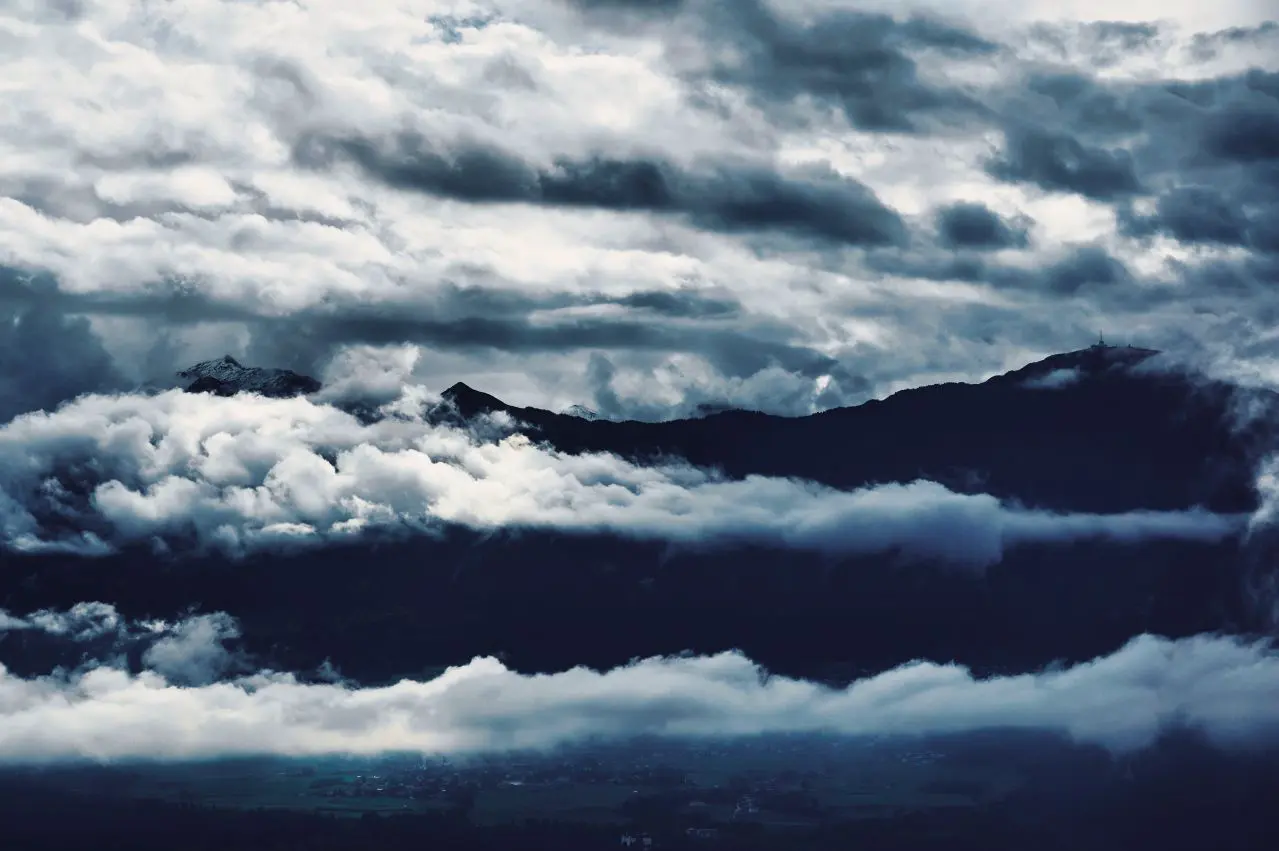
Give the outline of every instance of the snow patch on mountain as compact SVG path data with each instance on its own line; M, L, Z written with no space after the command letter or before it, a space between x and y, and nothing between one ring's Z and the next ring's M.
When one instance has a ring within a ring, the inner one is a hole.
M190 392L207 392L225 396L240 393L255 393L263 396L279 398L316 393L321 387L321 383L315 379L286 369L245 367L229 354L221 358L201 362L177 373L178 377L193 382L185 388Z

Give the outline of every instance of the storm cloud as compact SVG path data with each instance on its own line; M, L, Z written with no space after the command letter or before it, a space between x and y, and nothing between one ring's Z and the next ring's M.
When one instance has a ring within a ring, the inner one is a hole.
M560 160L548 169L537 169L496 148L465 142L442 150L415 134L401 134L385 143L362 138L336 139L308 138L298 148L297 159L308 168L328 164L339 154L355 162L370 176L389 185L472 202L528 203L609 210L687 215L698 227L727 232L775 230L852 245L881 245L904 241L906 228L900 217L863 185L828 168L810 168L790 177L766 167L721 165L701 172L679 170L667 163L650 160Z
M1047 190L1076 193L1092 199L1105 201L1137 193L1141 188L1130 156L1126 151L1089 146L1064 133L1053 134L1038 128L1018 128L1007 133L1004 152L990 163L989 170L993 176L1005 180L1031 183Z
M127 381L115 367L109 354L85 317L65 314L54 305L33 300L25 303L10 300L13 289L24 286L15 275L0 266L0 423L29 410L50 408L84 393L107 391L127 386Z
M1028 244L1028 236L1025 228L1008 222L984 205L970 202L951 205L938 211L937 224L943 243L949 248L969 248L984 250L1024 247Z

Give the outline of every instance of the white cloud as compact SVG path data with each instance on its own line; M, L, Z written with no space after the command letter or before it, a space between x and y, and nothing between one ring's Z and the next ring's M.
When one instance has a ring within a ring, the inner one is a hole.
M190 616L163 632L163 636L148 647L142 657L143 664L172 682L202 684L215 681L232 666L236 658L224 647L224 642L240 636L238 624L225 613Z
M1260 500L1259 507L1250 521L1250 530L1257 530L1274 526L1279 523L1279 455L1273 455L1265 460L1259 468L1256 485Z
M329 364L326 373L321 377L323 387L315 396L316 401L361 402L377 406L388 404L400 398L420 359L421 351L417 346L399 346L382 348L362 346L343 349Z
M852 736L949 734L996 728L1044 729L1120 750L1144 747L1170 726L1191 724L1225 745L1243 746L1279 732L1279 655L1265 645L1232 638L1203 636L1174 641L1141 635L1113 654L1065 669L978 679L961 666L916 662L838 688L771 675L740 654L648 659L603 672L579 668L552 674L520 675L493 658L477 658L427 681L405 680L389 687L367 688L332 682L310 683L272 672L197 686L175 686L154 670L136 674L109 666L24 680L0 666L0 764L71 760L191 759L237 755L305 755L415 751L443 754L551 747L592 738L644 735L728 737L768 733L819 731Z
M0 428L0 491L9 497L10 547L31 549L43 516L76 516L78 524L110 543L194 537L201 543L235 552L276 544L342 538L379 528L427 528L450 522L478 529L533 528L606 533L692 544L753 543L841 553L892 552L979 568L999 561L1006 547L1037 541L1065 541L1099 537L1122 541L1160 538L1215 541L1242 530L1244 519L1202 512L1133 512L1115 515L1057 514L1002 504L992 496L958 494L928 480L842 492L810 482L761 477L733 480L683 465L641 467L607 454L572 455L534 444L521 434L498 438L506 426L494 420L483 435L422 419L425 394L412 390L392 406L400 414L366 425L341 410L303 398L275 400L254 396L219 397L171 390L158 395L86 396L52 413L27 414ZM46 532L45 544L74 545L75 541ZM66 470L75 470L77 482L59 480Z
M15 617L0 609L0 632L33 630L79 642L87 642L106 636L116 636L127 626L113 605L99 602L82 602L65 611L41 610L24 617Z
M7 632L26 632L39 634L70 645L76 651L75 670L81 673L104 664L123 664L123 656L113 660L104 659L94 651L116 654L131 647L141 650L141 660L146 669L177 685L202 685L211 683L245 663L243 657L225 644L241 636L237 621L225 613L191 614L173 623L158 620L130 621L122 617L114 605L102 602L80 602L66 610L44 609L22 616L15 616L0 608L0 639ZM87 646L90 662L83 658Z
M1025 381L1022 386L1034 389L1058 389L1078 382L1082 377L1080 371L1076 368L1053 370L1041 376Z

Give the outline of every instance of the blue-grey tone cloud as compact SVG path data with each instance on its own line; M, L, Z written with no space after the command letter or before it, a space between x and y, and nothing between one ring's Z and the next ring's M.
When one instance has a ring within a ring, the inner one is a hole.
M268 672L188 686L170 679L173 667L199 669L215 658L233 622L215 629L216 617L182 625L148 652L147 661L167 666L135 673L117 665L88 666L77 673L19 677L0 667L0 764L206 758L252 755L299 756L416 751L432 754L494 753L648 735L720 739L771 733L820 732L851 736L955 734L1000 729L1047 730L1120 751L1141 748L1174 727L1195 727L1226 747L1247 747L1270 741L1279 730L1279 659L1267 644L1225 637L1202 636L1176 641L1141 635L1114 653L1070 668L978 679L960 665L918 662L856 680L843 688L773 675L739 653L643 659L605 672L581 668L534 676L516 673L494 658L477 658L428 680L403 680L387 687L364 687Z
M152 396L89 396L50 414L27 415L0 429L0 494L6 499L0 521L6 545L18 551L79 550L89 555L153 538L236 554L265 547L340 541L380 528L428 529L451 523L476 529L529 528L705 545L762 544L822 552L860 554L899 552L908 557L979 569L1001 561L1005 548L1025 543L1098 539L1135 542L1150 539L1218 541L1241 532L1244 519L1201 511L1062 514L1005 505L991 496L957 493L928 480L842 491L810 482L755 476L734 480L678 462L649 468L605 453L573 455L533 444L521 433L490 443L462 430L425 421L421 389L386 407L404 413L365 425L349 413L309 400L169 392ZM503 412L489 418L498 426L515 422Z

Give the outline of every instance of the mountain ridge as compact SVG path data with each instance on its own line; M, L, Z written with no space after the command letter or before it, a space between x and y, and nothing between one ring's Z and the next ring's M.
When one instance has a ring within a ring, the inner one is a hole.
M587 419L534 407L517 407L459 381L443 393L465 419L488 412L506 412L522 431L567 453L608 452L645 464L678 458L698 466L716 468L734 478L756 475L803 479L842 489L928 477L958 491L982 491L1049 510L1109 512L1182 509L1198 505L1227 513L1251 512L1259 503L1252 479L1264 445L1233 419L1234 387L1184 372L1143 367L1158 354L1157 350L1099 345L1057 354L979 382L953 382L910 388L864 403L792 418L745 409L722 411L698 418L658 421Z
M1084 349L1054 354L978 382L949 382L903 389L880 399L800 416L786 416L741 409L718 411L699 417L659 421L613 420L571 408L563 412L512 404L458 380L440 395L449 404L442 421L496 412L509 414L517 431L566 453L610 453L641 464L681 461L739 478L755 475L802 479L841 489L928 478L959 492L985 492L1047 510L1099 512L1204 508L1225 513L1249 513L1260 505L1253 474L1268 444L1233 419L1236 387L1181 370L1146 368L1158 350L1097 344ZM229 355L182 370L190 391L232 395L243 391L284 398L319 391L321 382L288 370L245 367ZM362 420L377 420L377 411L351 408Z
M257 393L271 398L284 398L317 392L323 385L314 378L285 369L244 366L228 353L221 358L199 362L176 373L177 377L192 382L184 388L189 392L228 396L243 392Z
M1031 379L1060 370L1076 370L1082 378L1110 370L1134 367L1151 358L1161 354L1160 350L1128 346L1114 346L1095 344L1087 348L1054 354L979 381L926 384L902 389L880 398L810 413L793 415L777 414L746 408L711 406L700 416L675 418L668 420L617 420L606 418L582 404L574 404L558 412L535 406L519 406L508 403L498 397L459 381L442 391L441 396L452 402L467 416L488 411L504 411L512 414L533 411L559 416L618 423L660 423L699 420L726 415L754 414L781 419L802 419L883 402L898 396L937 387L960 386L976 386L989 383Z

